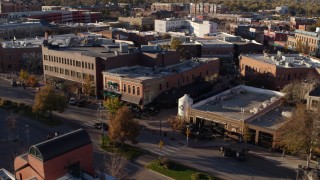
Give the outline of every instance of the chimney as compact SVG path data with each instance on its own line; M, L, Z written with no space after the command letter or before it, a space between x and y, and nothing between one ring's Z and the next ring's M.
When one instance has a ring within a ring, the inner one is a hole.
M50 31L46 30L45 33L44 39L47 40L48 40L49 32Z

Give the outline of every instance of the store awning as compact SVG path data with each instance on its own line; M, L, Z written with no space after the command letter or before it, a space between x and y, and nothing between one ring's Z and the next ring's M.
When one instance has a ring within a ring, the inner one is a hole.
M108 91L104 91L103 94L104 97L118 97L121 95L119 94L114 92Z
M141 97L137 96L135 96L124 93L123 95L122 93L121 100L124 101L132 103L139 105L140 105L141 99Z

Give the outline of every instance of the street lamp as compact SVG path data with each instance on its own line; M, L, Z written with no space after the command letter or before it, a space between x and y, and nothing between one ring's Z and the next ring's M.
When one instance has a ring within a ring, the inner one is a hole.
M29 145L29 137L30 133L29 126L27 123L25 126L25 131L27 138L27 142Z

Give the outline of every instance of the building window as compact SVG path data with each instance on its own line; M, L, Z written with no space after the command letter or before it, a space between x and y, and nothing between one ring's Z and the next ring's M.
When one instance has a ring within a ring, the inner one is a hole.
M320 103L316 100L312 100L311 105L311 107L315 108L318 107L318 103Z
M137 87L137 95L140 95L140 87Z
M82 62L82 68L84 68L84 62Z
M72 60L73 64L72 62L72 65L75 66L75 60Z
M75 76L75 71L71 71L71 76Z
M291 75L289 73L288 76L287 80L290 81L291 77Z
M126 84L123 84L123 92L126 92Z
M92 62L91 67L92 71L94 68L94 64Z
M60 68L60 74L64 74L64 69L62 68Z
M87 68L87 62L85 62L85 68Z
M131 93L131 87L132 86L128 85L128 93Z
M81 78L81 73L80 72L76 72L76 74L77 78Z
M133 86L132 89L132 93L135 94L135 86Z

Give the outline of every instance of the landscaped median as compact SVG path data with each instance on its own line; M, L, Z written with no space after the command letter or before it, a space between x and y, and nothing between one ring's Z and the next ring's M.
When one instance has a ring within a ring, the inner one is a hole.
M158 158L160 159L154 161L145 167L149 169L159 173L177 180L217 180L217 178L211 176L205 173L200 172L195 169L182 165L172 161L165 158Z
M113 153L118 153L124 156L128 159L130 160L143 154L143 150L139 148L126 144L125 144L122 146L121 144L114 142L114 143L110 141L109 137L107 135L103 135L102 137L101 135L101 149L102 149L108 152Z

